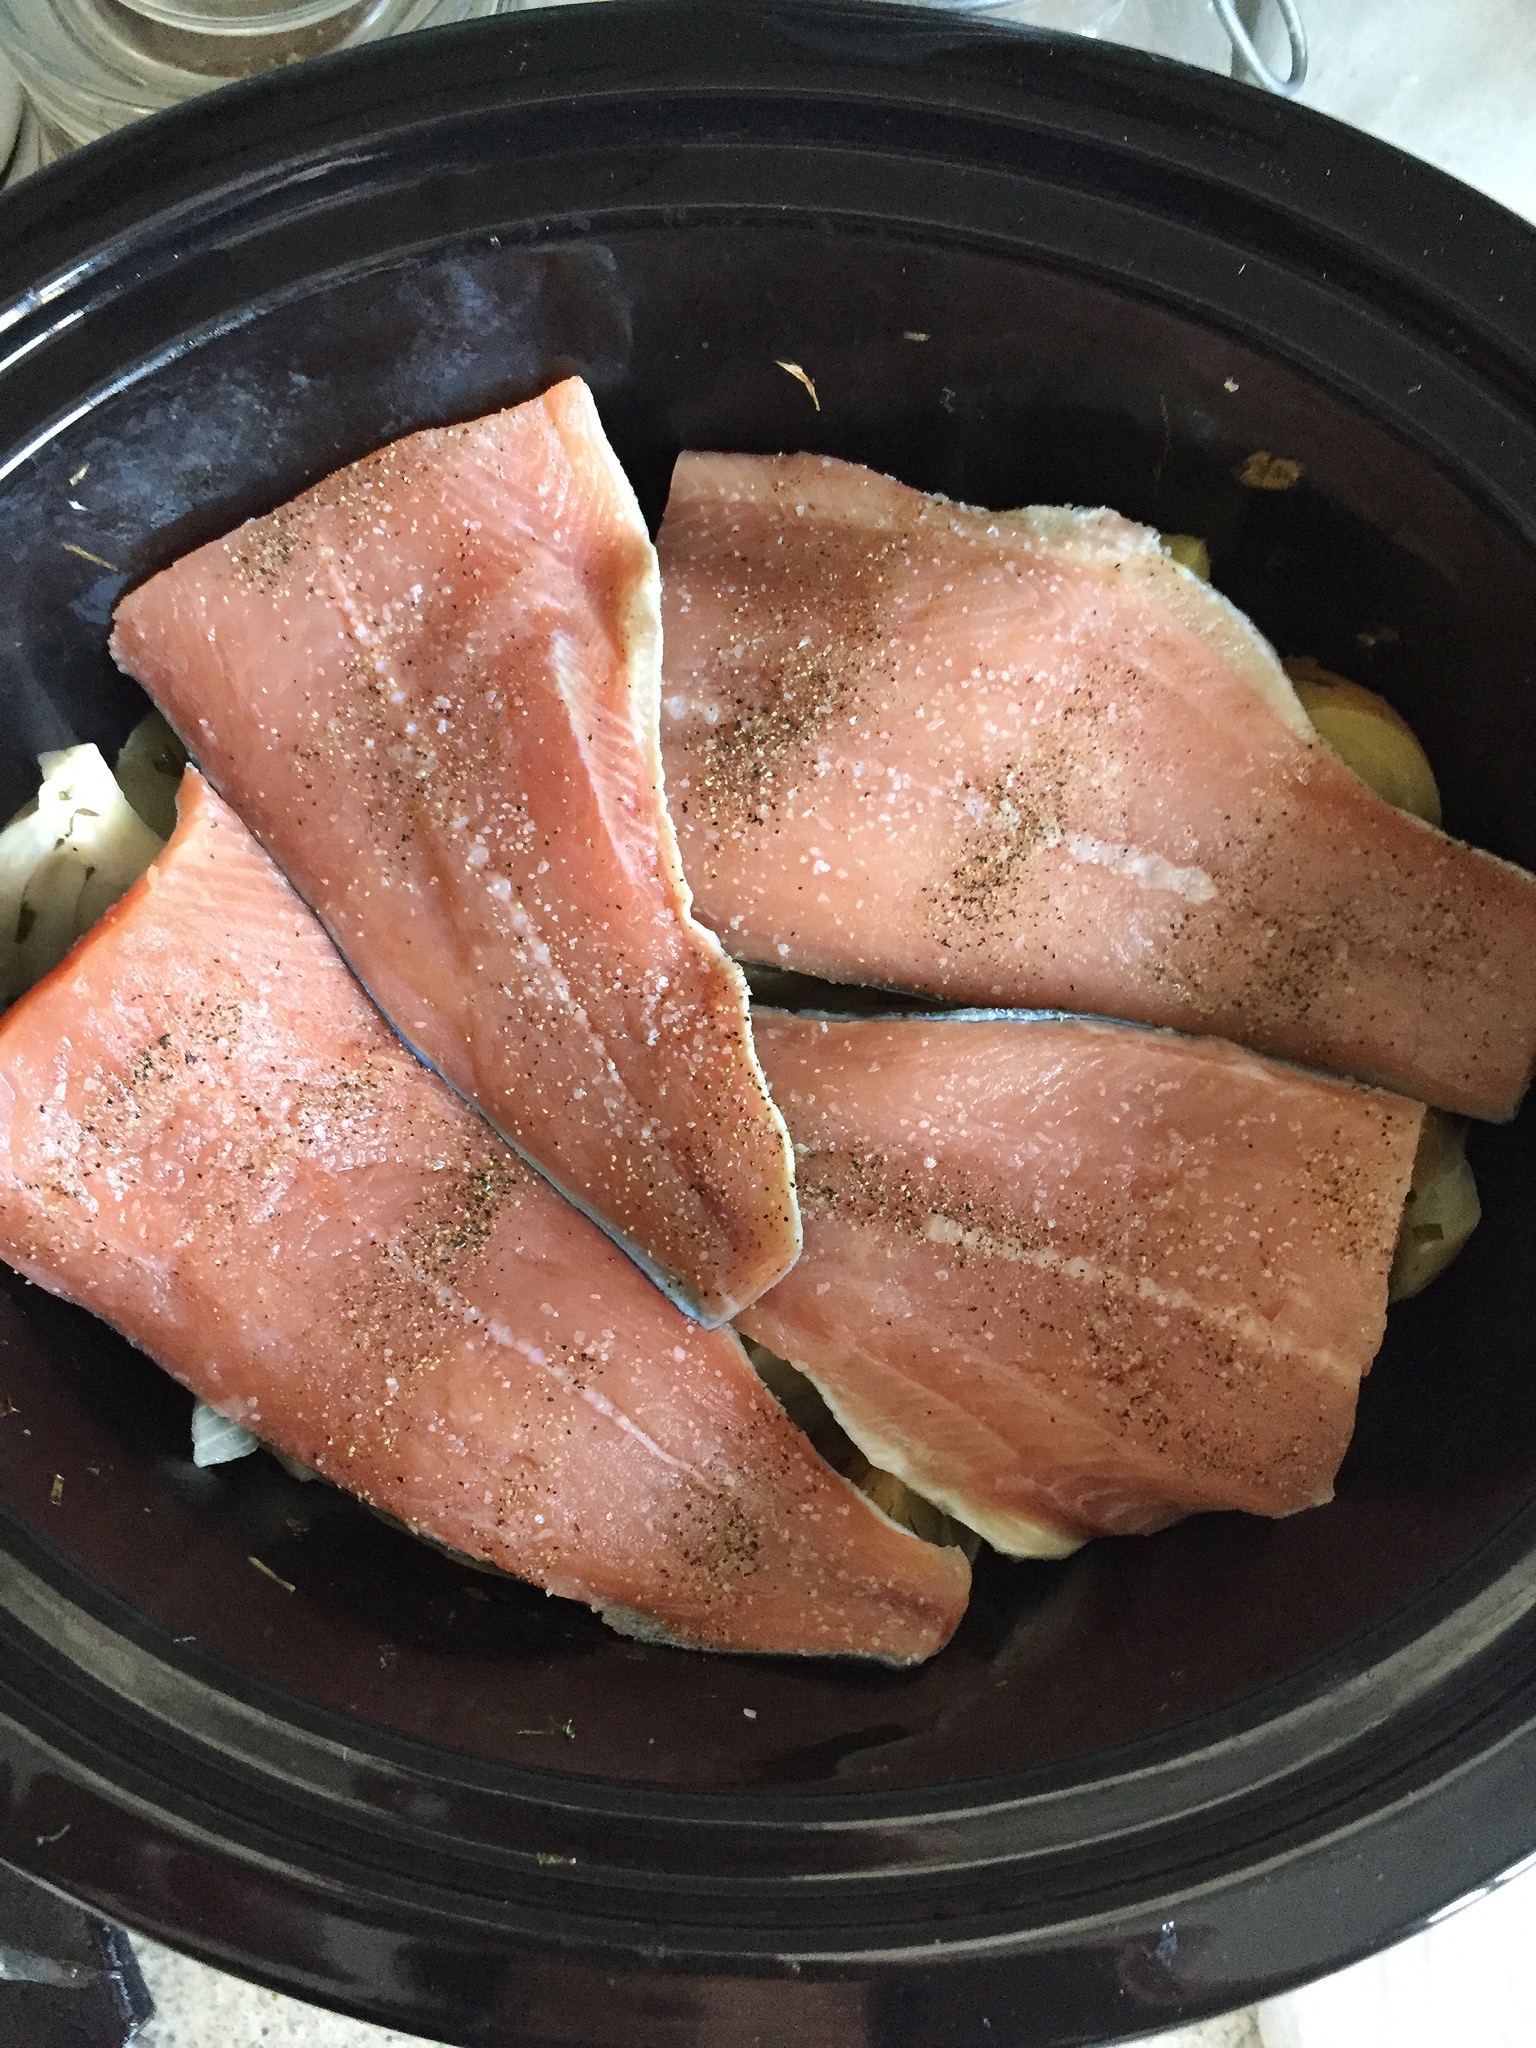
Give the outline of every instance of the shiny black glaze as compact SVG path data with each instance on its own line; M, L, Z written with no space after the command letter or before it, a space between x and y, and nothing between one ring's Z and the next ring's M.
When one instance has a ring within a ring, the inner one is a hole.
M0 2039L30 2048L125 2048L155 2012L129 1939L121 1929L110 1928L57 1894L0 1865Z
M921 1672L694 1657L619 1641L583 1611L460 1568L261 1458L202 1474L186 1461L187 1397L87 1317L8 1279L0 1311L0 1750L0 1852L112 1915L300 1993L454 2041L730 2048L761 2044L1048 2044L1147 2031L1332 1966L1399 1933L1532 1850L1536 1186L1529 1119L1473 1137L1487 1220L1453 1274L1394 1316L1334 1505L1277 1526L1217 1516L1048 1567L988 1562L955 1645ZM1217 578L1287 653L1312 653L1385 690L1424 734L1456 832L1536 864L1536 460L1530 231L1426 168L1261 94L1110 51L890 7L617 0L452 31L263 80L96 146L0 202L0 803L30 791L29 752L73 734L115 743L141 706L102 651L110 606L124 584L396 433L516 400L579 368L653 517L681 445L821 448L982 503L1087 500L1211 538ZM1306 463L1294 492L1245 491L1232 471L1256 447ZM776 358L814 376L820 412Z

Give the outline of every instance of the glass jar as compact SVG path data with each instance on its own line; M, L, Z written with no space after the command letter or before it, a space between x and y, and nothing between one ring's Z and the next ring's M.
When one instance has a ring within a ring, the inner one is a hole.
M928 0L932 3L998 20L1015 21L1044 29L1069 31L1174 58L1210 69L1227 70L1232 50L1208 0Z
M412 29L499 12L498 0L0 0L0 42L33 101L42 133L43 154L48 157L206 89L293 61Z
M316 54L439 23L516 10L539 0L0 0L0 44L22 77L35 109L32 154L47 157L213 86ZM1278 90L1296 91L1305 71L1305 47L1295 0L926 0L932 6L1098 37L1214 70L1234 69ZM1292 27L1290 81L1255 64L1233 66L1233 52L1249 35L1284 46L1278 28Z
M1306 77L1307 45L1300 0L927 0L927 4L1097 38L1239 77L1290 96L1300 91Z

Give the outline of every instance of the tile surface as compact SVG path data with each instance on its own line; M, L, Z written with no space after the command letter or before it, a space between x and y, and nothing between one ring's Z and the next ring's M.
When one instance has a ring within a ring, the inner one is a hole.
M1536 219L1536 7L1531 0L1302 0L1313 58L1302 102L1372 132L1483 190L1514 210Z
M1425 1932L1359 1965L1260 2007L1259 2020L1263 2048L1530 2048L1536 2032L1536 1870L1530 1867L1488 1894L1435 1922Z
M421 2038L368 2025L249 1984L139 1936L133 1943L156 2006L156 2014L138 2038L137 2048L422 2048Z
M432 2048L418 2037L365 2025L239 1981L140 1937L134 1944L158 2011L139 2039L138 2048ZM1263 2048L1253 2014L1243 2013L1149 2038L1137 2048ZM837 2048L829 2042L814 2048Z

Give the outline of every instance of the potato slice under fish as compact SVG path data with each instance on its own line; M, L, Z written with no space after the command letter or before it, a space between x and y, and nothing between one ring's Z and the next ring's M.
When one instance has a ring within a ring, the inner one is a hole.
M48 971L146 869L163 844L128 803L97 746L88 744L40 756L43 778L35 804L0 832L0 991L9 1002Z
M1480 1221L1481 1207L1475 1180L1464 1150L1467 1128L1463 1121L1431 1110L1426 1114L1390 1276L1389 1290L1392 1301L1407 1299L1424 1290L1460 1253Z
M187 760L187 751L162 714L153 710L134 727L118 752L115 774L122 791L143 821L162 838L168 838L176 826L176 795Z

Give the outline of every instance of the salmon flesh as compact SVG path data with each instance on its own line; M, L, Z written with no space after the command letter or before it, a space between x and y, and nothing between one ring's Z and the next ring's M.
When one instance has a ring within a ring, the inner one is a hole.
M699 911L740 958L967 1003L1093 1012L1199 1032L1382 1085L1455 1112L1500 1119L1514 1114L1536 1059L1536 878L1389 806L1320 742L1269 645L1227 601L1162 551L1157 535L1110 512L1039 508L1004 515L973 511L830 458L684 454L659 538L665 589L664 756L674 819Z
M585 386L573 378L538 399L488 418L406 437L158 574L119 605L112 645L117 660L149 690L211 780L278 861L395 1027L522 1152L706 1325L724 1321L793 1263L799 1239L788 1142L754 1059L743 981L712 933L694 921L663 796L658 734L659 594L654 549Z
M906 1664L946 1642L967 1603L967 1561L901 1531L819 1458L754 1375L734 1334L702 1331L406 1049L378 1016L314 918L233 813L189 770L176 834L146 875L0 1023L0 1254L32 1280L95 1311L222 1414L417 1531L596 1609L626 1631L704 1649L853 1654Z
M1095 1534L1148 1532L1198 1510L1233 1509L1278 1517L1326 1500L1353 1428L1358 1386L1383 1339L1388 1276L1424 1112L1418 1103L1265 1060L1221 1042L1078 1018L965 1015L836 1021L758 1010L759 1052L796 1144L806 1243L797 1267L741 1319L747 1334L808 1374L863 1454L1012 1555L1061 1555Z

